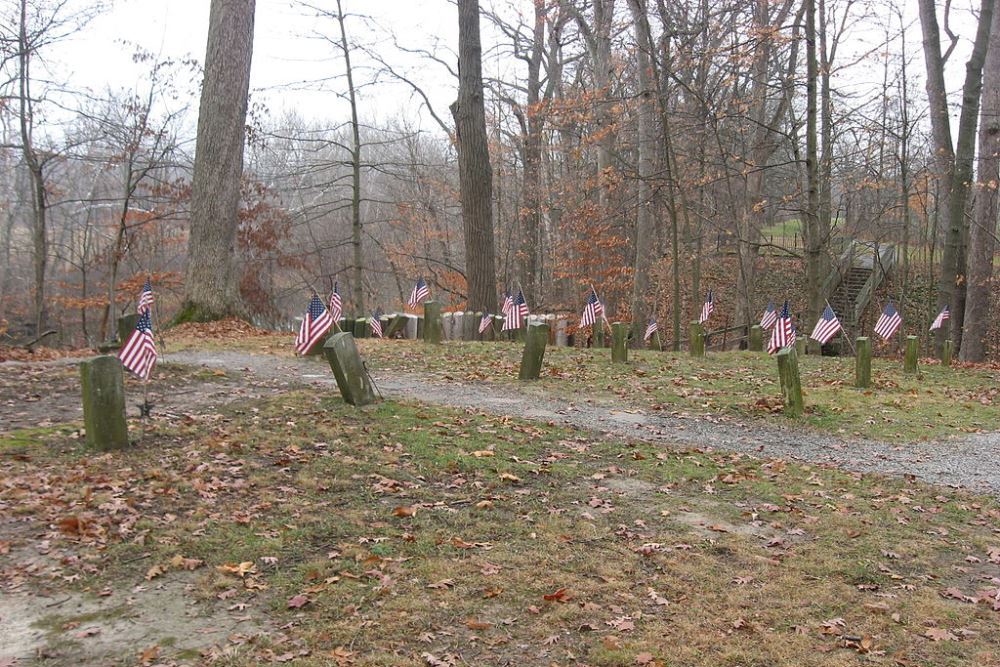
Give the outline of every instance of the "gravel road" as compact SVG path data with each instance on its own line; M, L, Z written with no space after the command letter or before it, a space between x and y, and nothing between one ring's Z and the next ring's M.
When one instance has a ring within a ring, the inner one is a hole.
M741 423L704 416L677 417L584 402L572 403L542 399L519 392L516 385L503 386L425 378L415 374L374 372L375 383L386 397L420 401L439 405L471 408L533 420L551 421L623 439L634 439L677 447L738 451L764 457L778 457L831 465L859 472L874 472L897 476L912 475L924 481L1000 495L1000 433L980 434L952 440L900 444L833 436L812 431L775 427L755 421ZM328 367L319 358L295 359L231 351L187 351L166 355L166 360L178 364L213 367L252 374L257 380L281 381L291 384L336 386Z

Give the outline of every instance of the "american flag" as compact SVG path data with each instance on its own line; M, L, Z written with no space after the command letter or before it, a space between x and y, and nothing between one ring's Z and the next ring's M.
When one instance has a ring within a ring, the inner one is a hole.
M700 316L699 323L702 324L708 320L714 309L714 304L712 290L709 290L706 296Z
M136 312L140 314L150 311L154 301L154 296L152 290L150 278L147 277L139 296Z
M529 309L523 294L523 291L519 289L518 293L514 298L511 306L506 315L502 329L503 331L520 329L529 315Z
M343 310L343 302L341 294L339 292L339 283L335 282L332 292L329 298L329 309L331 316L334 321L339 321L341 318Z
M777 313L773 301L770 301L760 320L760 325L763 330L768 330L773 327L777 320Z
M318 295L314 293L311 300L306 313L303 318L298 334L295 340L295 348L297 353L304 355L329 331L333 323L333 319L330 313L324 306Z
M902 317L890 301L884 309L874 328L874 332L878 334L886 341L893 336L899 328L902 322Z
M812 339L817 341L822 345L826 344L840 331L842 327L831 306L827 304L810 337Z
M379 338L383 337L383 331L381 321L382 314L380 310L376 310L369 319L369 323L373 337Z
M509 290L505 291L503 302L502 301L501 313L506 316L509 312L513 305L513 298Z
M657 322L655 318L650 318L649 322L645 331L644 340L647 341L658 331L658 327Z
M152 333L151 318L149 308L138 317L136 327L120 351L118 357L122 362L123 366L144 380L148 378L157 359L157 353Z
M595 324L599 316L603 316L604 312L604 308L596 293L596 291L592 288L588 296L579 327L581 328Z
M942 328L945 321L950 319L949 307L946 304L941 311L937 316L930 327L930 331L934 331L938 329Z
M493 315L485 312L482 316L478 331L480 334L484 334L492 325Z
M793 345L795 341L795 332L790 316L788 301L786 300L779 316L777 317L768 346L768 353L773 354L788 346Z
M416 307L422 300L427 299L430 295L429 287L422 276L418 278L418 279L412 291L407 304L411 307Z

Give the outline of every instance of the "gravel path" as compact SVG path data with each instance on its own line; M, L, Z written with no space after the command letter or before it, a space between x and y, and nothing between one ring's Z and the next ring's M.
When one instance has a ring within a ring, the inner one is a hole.
M715 420L709 416L675 417L588 403L578 404L539 399L519 392L516 387L430 379L415 374L375 372L373 377L384 396L449 406L474 408L489 412L563 424L613 436L677 446L745 452L762 457L779 457L832 465L860 472L875 472L897 476L911 475L930 483L954 486L1000 495L1000 433L981 434L955 440L898 444L852 438L846 439L822 433L769 426L758 422L742 423ZM168 362L249 372L260 380L280 380L291 384L336 386L331 373L319 359L296 359L229 351L212 352L190 351L167 355Z

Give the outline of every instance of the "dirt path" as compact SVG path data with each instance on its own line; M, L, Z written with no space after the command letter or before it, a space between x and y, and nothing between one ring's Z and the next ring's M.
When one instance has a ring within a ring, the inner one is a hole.
M957 440L900 444L837 437L816 432L773 427L753 422L741 423L704 416L682 418L616 408L587 401L572 403L544 400L519 392L517 387L430 379L413 374L373 371L373 377L385 397L406 399L554 422L622 438L631 438L673 446L739 451L765 457L781 457L832 465L860 472L875 472L897 476L911 475L930 483L963 487L1000 496L1000 468L995 463L1000 457L1000 433L981 434ZM336 386L329 369L319 358L297 359L229 351L217 352L188 351L166 356L173 363L235 371L269 384L277 382L299 385Z

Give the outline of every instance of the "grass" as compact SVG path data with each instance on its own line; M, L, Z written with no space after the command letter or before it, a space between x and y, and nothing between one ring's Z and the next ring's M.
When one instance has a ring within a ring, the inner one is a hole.
M39 434L19 458L5 458L0 485L0 519L19 518L19 533L0 536L13 554L42 540L57 553L74 554L42 575L45 587L89 590L145 588L189 565L196 576L190 594L207 605L236 608L265 620L272 631L235 653L210 652L224 664L239 667L278 659L294 665L481 665L841 666L867 661L904 666L994 664L1000 659L1000 618L988 605L955 598L955 590L972 597L1000 575L996 502L950 490L733 454L676 451L498 416L391 401L358 411L329 396L297 391L232 405L221 414L156 420L142 446L112 455L94 455L58 429ZM19 573L20 564L0 554L0 573ZM194 659L190 654L170 655L169 638L161 643L161 658Z
M699 360L683 354L631 351L628 365L612 365L608 349L548 348L542 378L538 383L516 383L516 372L520 358L520 346L507 343L449 343L436 347L408 341L359 341L372 369L388 374L396 370L424 373L442 380L452 379L516 386L520 392L572 401L592 400L626 409L640 409L672 414L698 414L744 420L756 419L798 428L804 427L849 436L905 441L947 437L979 431L1000 429L1000 412L997 408L999 372L985 368L949 368L923 362L916 376L904 374L900 360L874 359L872 390L854 389L854 358L805 356L799 360L807 412L800 420L788 420L781 414L776 362L768 355L743 352L712 353Z

